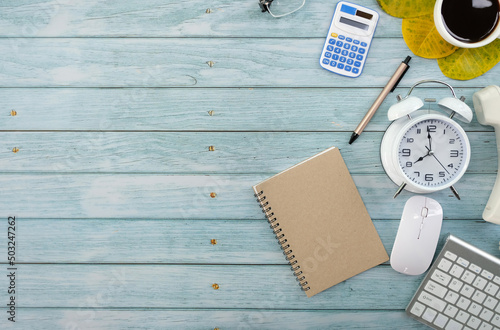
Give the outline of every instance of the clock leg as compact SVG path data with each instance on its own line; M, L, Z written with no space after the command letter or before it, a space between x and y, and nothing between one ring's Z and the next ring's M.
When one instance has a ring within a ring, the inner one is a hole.
M460 197L456 189L452 186L450 186L450 188L454 195L459 201L460 199Z
M395 194L394 194L393 198L396 198L406 186L406 183L403 182L399 187Z

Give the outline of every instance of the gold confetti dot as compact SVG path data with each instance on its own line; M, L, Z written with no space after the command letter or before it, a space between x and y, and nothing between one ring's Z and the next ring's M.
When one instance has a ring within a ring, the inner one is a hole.
M206 13L208 14L212 13L212 11L209 7L209 9L206 9Z
M216 245L217 244L217 240L215 239L211 239L211 243L212 245Z
M215 151L215 147L213 146L209 146L208 150L211 151Z
M12 152L16 153L19 152L19 148L15 147L12 149Z
M10 115L12 116L16 116L17 114L18 113L14 110L11 110Z
M218 195L214 192L211 192L210 195L211 198L214 198Z
M213 67L215 63L216 62L211 61L207 61L209 62L205 62L210 66L208 67Z
M215 282L212 286L214 290L218 290L219 289L219 285L216 283Z
M209 116L213 116L214 115L214 111L212 110L210 111L208 111Z

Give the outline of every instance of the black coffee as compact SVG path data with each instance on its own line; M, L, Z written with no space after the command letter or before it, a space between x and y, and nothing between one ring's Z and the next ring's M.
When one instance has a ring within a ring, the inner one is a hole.
M444 24L448 32L455 38L460 41L468 43L473 43L478 42L486 38L495 28L499 22L499 0L444 0L442 4L442 16Z

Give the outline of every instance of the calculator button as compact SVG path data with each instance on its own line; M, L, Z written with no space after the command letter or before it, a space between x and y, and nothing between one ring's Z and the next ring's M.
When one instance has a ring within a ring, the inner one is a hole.
M361 55L357 55L356 58L357 60L362 61L363 60L363 56Z
M344 49L345 49L349 50L350 48L350 44L345 43L344 45Z
M330 64L330 66L335 67L337 66L337 62L333 61L331 61Z
M352 38L348 38L350 37L346 38L347 43L348 42L352 42L353 41Z
M336 42L336 46L341 47L342 47L343 43L343 42L339 40L339 41Z
M347 56L349 52L346 50L342 50L341 54L344 56Z
M355 68L354 69L353 67L352 72L355 74L359 73L359 69Z
M342 58L341 56L339 61L342 63L345 63L346 62L346 58L342 56Z
M349 55L350 58L355 58L356 56L357 55L353 52L349 53Z
M351 49L354 53L355 52L358 50L358 47L356 46L352 46Z
M359 48L358 51L359 54L363 54L367 51L363 48Z
M332 47L334 46L328 45L327 48L328 51L333 51L334 48Z
M341 53L341 49L339 48L335 48L334 51L334 53L339 54Z
M324 56L327 58L331 58L332 54L329 52L325 52Z
M355 62L351 59L348 59L347 62L348 65L351 65Z
M329 44L334 45L335 45L336 41L337 40L332 39L329 39Z
M355 61L354 64L355 67L360 67L361 66L361 62L357 61Z
M352 42L356 45L359 45L360 43L360 41L359 40L355 40Z
M344 64L340 63L336 66L340 69L343 69L344 68Z
M338 39L342 40L345 40L345 36L341 35L340 36L339 34Z
M348 65L346 65L345 68L346 71L350 72L352 69L352 67Z
M338 36L338 34L336 33L331 33L331 35L333 38L337 38Z
M361 46L363 47L367 47L367 43L363 42L361 42Z
M324 62L322 63L327 65L331 62L329 60L325 58L325 60L324 58L322 62Z
M339 59L339 55L335 54L332 55L332 60L338 60Z

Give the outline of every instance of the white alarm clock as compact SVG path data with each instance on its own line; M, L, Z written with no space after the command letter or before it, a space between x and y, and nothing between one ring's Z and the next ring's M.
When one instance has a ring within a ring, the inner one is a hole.
M394 196L395 197L404 189L416 193L430 193L450 187L457 198L461 199L453 186L464 174L468 166L471 155L469 140L464 130L452 117L457 118L464 122L469 123L472 119L473 114L471 108L464 103L462 99L458 99L452 87L445 82L434 80L422 80L412 86L407 95L403 98L398 97L398 103L390 107L388 114L389 120L394 121L388 128L383 137L381 145L381 160L385 171L392 181L400 187ZM417 85L430 82L444 84L451 90L453 97L446 97L438 102L439 108L450 114L449 118L439 111L419 110L424 104L422 100L410 94Z

